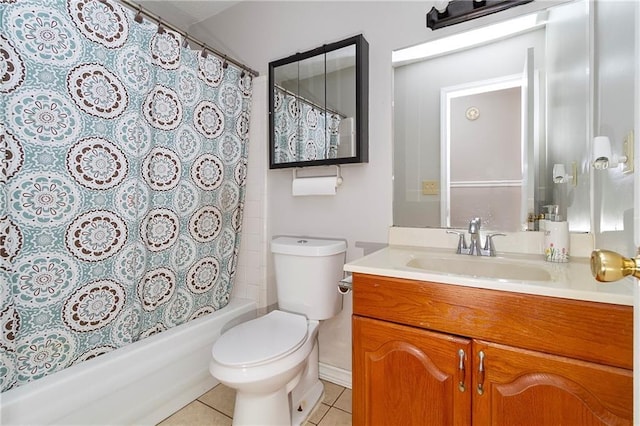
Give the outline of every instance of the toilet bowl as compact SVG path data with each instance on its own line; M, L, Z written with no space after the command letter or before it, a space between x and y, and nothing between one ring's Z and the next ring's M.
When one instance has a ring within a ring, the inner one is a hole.
M233 419L233 425L299 425L306 419L323 394L323 386L319 379L318 338L319 321L335 316L342 309L342 296L338 293L337 284L342 277L346 245L345 241L316 239L300 237L277 237L270 243L274 261L279 310L275 310L259 318L237 325L226 332L214 343L209 368L212 375L225 385L236 390L235 409Z
M307 321L304 316L276 310L264 316L236 326L221 336L212 348L212 357L209 368L212 375L225 385L236 390L235 408L233 421L234 425L278 425L298 424L306 418L321 396L323 391L322 385L313 369L313 363L317 363L317 336L319 321ZM306 392L296 400L290 402L289 394L301 381L305 383ZM317 383L312 383L314 376Z

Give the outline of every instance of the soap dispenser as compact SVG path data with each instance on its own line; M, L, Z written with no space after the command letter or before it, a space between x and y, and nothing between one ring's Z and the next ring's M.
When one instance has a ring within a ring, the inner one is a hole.
M554 211L558 211L556 210L560 207L556 205L543 205L543 211L542 216L539 220L539 231L546 232L547 223L553 219L551 218L555 215Z
M570 240L569 235L568 222L562 220L561 216L558 212L559 206L553 204L550 211L549 218L545 222L544 250L545 260L549 262L562 263L569 262L569 246Z

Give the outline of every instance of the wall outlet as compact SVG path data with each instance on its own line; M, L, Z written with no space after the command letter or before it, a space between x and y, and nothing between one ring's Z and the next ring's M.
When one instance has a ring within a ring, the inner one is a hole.
M439 193L439 182L437 181L422 181L422 194L425 195L438 195Z

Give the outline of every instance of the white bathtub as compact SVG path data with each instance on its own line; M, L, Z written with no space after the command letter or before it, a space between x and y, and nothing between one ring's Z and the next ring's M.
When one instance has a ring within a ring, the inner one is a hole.
M49 424L72 425L89 425L156 424L218 383L210 374L208 368L212 344L224 331L236 324L256 317L256 305L254 301L245 299L232 299L226 307L210 315L182 325L30 383L0 394L0 425L40 425Z

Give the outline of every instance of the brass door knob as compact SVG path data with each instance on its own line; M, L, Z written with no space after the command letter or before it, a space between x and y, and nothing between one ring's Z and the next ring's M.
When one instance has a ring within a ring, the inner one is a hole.
M590 260L591 272L595 279L601 282L608 282L617 281L627 276L633 276L640 279L640 269L638 265L639 259L635 259L627 258L613 251L603 250L597 249L592 252Z

